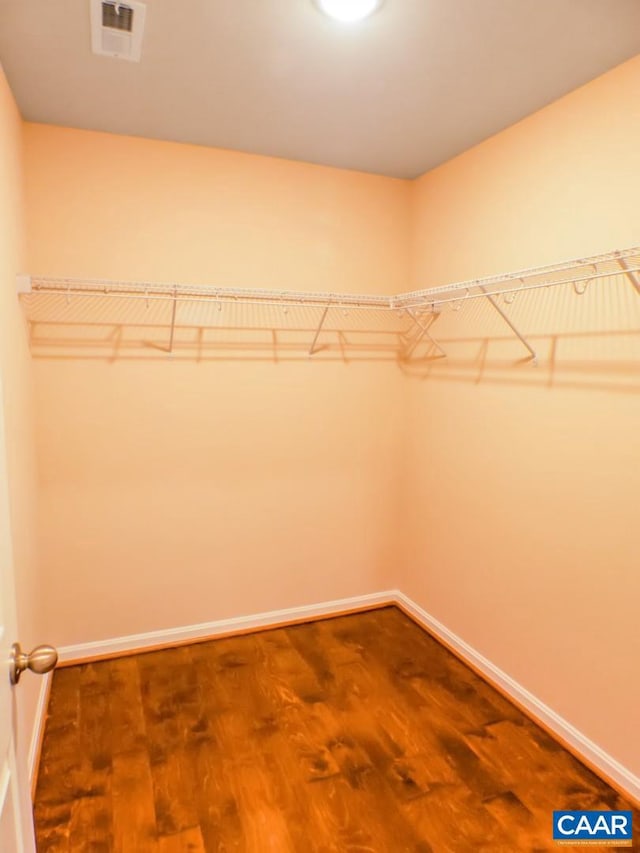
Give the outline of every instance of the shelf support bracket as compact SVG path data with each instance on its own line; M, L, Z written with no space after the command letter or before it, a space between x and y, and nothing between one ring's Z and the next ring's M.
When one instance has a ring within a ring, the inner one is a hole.
M171 320L170 336L168 350L169 354L173 352L174 338L176 317L177 307L177 292L174 288L173 298Z
M308 353L309 356L313 355L316 351L316 344L321 331L323 326L331 304L329 301L326 305L321 316L317 329Z
M534 366L538 367L538 357L536 352L516 327L508 316L503 310L495 298L486 291L486 286L480 286L480 290L485 294L488 300L521 342L530 353L532 362Z
M414 323L420 330L417 336L411 343L403 355L406 360L413 352L422 339L426 337L434 348L438 350L441 357L446 357L446 353L440 345L429 332L429 326L433 323L426 325L420 321L414 310L407 308L406 310Z
M630 269L625 259L619 257L618 261L624 272L627 277L638 294L640 294L640 277L638 273Z

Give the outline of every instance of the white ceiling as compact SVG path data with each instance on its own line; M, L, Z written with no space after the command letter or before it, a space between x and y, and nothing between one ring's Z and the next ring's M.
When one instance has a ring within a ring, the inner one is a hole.
M332 165L400 177L417 176L634 55L640 48L640 0L386 0L381 10L362 25L343 25L326 18L307 0L148 0L142 60L139 64L96 56L90 52L89 0L0 0L0 58L23 115L27 120L214 146Z

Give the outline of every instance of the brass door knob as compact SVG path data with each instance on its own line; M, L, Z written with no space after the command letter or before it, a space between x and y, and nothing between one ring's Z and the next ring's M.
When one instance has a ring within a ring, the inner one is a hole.
M38 674L43 674L53 670L57 663L58 659L58 655L57 651L54 647L47 645L41 645L36 647L28 654L23 652L19 643L13 643L10 656L10 680L12 685L18 684L22 673L27 669Z

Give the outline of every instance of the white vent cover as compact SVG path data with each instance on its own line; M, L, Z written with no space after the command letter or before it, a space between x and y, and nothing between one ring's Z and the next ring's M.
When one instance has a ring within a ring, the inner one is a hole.
M133 61L140 61L146 9L146 4L139 2L117 2L117 0L90 0L92 44L92 49L95 54Z

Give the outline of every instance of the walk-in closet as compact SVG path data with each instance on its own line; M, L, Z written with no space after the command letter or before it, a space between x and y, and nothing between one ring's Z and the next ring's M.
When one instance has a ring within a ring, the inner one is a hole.
M640 491L640 55L640 8L635 0L508 2L365 0L188 1L2 0L0 14L0 648L5 665L0 692L0 852L5 853L223 853L392 853L536 852L590 839L629 848L640 836L640 787L637 496Z

